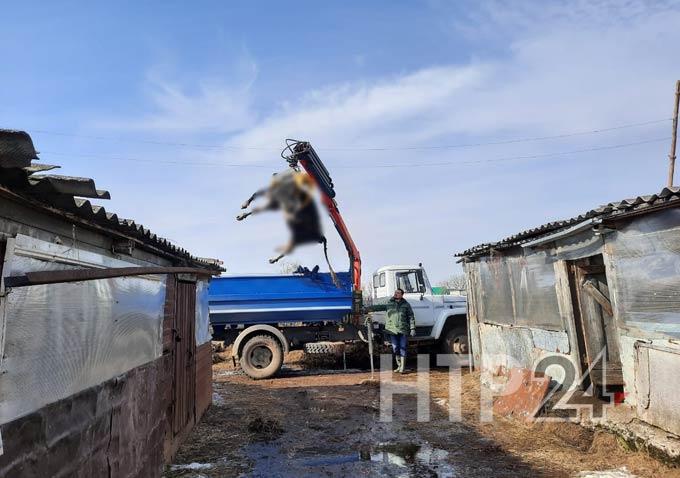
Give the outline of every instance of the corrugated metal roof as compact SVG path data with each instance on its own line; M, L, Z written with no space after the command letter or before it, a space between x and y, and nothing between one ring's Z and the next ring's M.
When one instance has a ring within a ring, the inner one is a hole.
M483 255L493 250L500 250L521 245L532 240L557 232L592 218L613 219L625 215L643 213L663 207L673 207L680 206L680 187L664 188L659 194L640 196L615 202L609 203L572 218L547 223L538 227L526 230L492 243L485 243L477 245L457 254L458 257L471 257Z
M26 132L0 129L0 167L5 168L11 168L26 167L30 165L32 159L38 159L32 140Z
M26 132L0 129L0 185L11 192L27 201L74 215L96 225L117 231L163 251L187 262L220 271L220 261L195 257L186 250L151 232L150 230L130 219L119 218L115 213L107 212L104 207L91 203L88 198L103 200L111 198L109 192L97 189L93 179L67 176L36 174L60 167L58 166L31 162L38 157L31 138Z

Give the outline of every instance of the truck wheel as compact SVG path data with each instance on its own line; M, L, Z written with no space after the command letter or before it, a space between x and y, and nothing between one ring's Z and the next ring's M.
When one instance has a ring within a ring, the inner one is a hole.
M447 332L442 343L442 348L444 353L460 355L467 355L469 350L468 343L468 338L467 331L465 326L457 326L459 327L454 327Z
M281 368L283 361L283 353L281 345L278 340L268 335L257 335L248 339L242 348L240 356L240 365L243 371L250 377L254 379L263 379L268 378L276 374Z
M346 345L342 342L314 342L312 343L305 343L304 348L305 353L310 354L323 354L342 355Z

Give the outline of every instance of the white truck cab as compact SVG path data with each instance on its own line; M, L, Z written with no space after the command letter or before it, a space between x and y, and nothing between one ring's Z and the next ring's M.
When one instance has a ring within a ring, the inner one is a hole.
M416 336L410 339L424 345L427 342L439 344L443 353L467 354L468 350L467 323L467 304L465 296L451 295L434 295L426 273L423 267L419 265L390 265L379 268L373 275L373 302L377 304L387 301L393 296L396 289L400 288L404 290L404 297L410 304L414 313L416 325ZM384 312L373 312L373 321L384 324L386 316Z

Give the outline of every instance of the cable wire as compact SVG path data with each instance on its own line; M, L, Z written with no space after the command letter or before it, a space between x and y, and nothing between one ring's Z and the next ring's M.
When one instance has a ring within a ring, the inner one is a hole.
M651 125L671 121L671 117L655 120L614 126L610 127L552 135L483 142L442 145L402 146L358 147L324 147L320 145L314 148L323 151L396 151L433 150L467 148L530 142L535 142L595 134L599 134L613 131ZM280 147L246 146L213 145L178 142L165 142L161 141L129 139L103 136L92 136L42 130L31 130L35 134L39 134L87 139L105 141L111 141L191 148L204 149L215 151L236 151L243 150L266 151L280 151Z
M515 156L469 161L450 161L431 163L416 163L408 165L402 164L370 165L361 167L390 168L411 167L446 166L451 165L476 164L529 159L534 159L592 152L617 149L652 143L664 142L670 140L670 137L665 137L628 143L602 146L576 150L550 153L542 153L533 155Z
M419 162L383 164L372 165L368 164L354 165L335 165L332 169L368 169L430 167L459 165L478 164L519 160L526 160L585 153L598 151L619 149L641 145L668 141L671 137L663 137L627 143L601 146L560 152L542 153L532 155L512 156L487 159L463 161L450 161L417 163ZM269 165L263 164L210 162L195 162L164 160L158 160L141 158L110 156L106 157L93 154L74 154L51 151L42 152L48 155L71 156L100 160L118 160L136 162L142 162L154 164L175 164L187 166L215 166L253 168L280 169L279 163Z

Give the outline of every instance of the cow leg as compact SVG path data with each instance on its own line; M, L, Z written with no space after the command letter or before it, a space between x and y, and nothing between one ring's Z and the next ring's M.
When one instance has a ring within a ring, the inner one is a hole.
M288 254L294 249L294 245L292 241L291 241L282 247L277 249L280 253L277 257L269 259L269 263L272 264L276 263L278 261L284 257Z
M241 221L251 215L257 214L267 210L270 210L272 208L268 205L263 206L256 207L251 210L252 211L242 213L235 218L239 221Z
M246 209L256 198L265 194L266 194L267 190L266 187L265 189L261 189L257 191L252 195L241 205L241 209Z
M282 253L276 257L272 258L269 259L269 263L272 264L273 264L277 262L284 257L285 257L285 254Z

